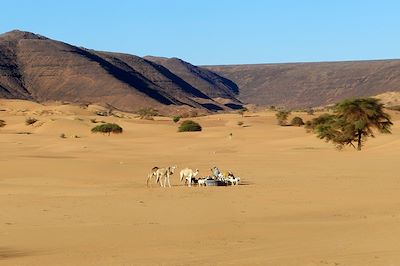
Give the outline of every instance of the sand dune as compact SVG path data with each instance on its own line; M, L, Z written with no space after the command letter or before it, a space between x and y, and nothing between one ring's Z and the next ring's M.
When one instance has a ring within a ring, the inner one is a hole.
M339 152L330 145L305 132L303 128L277 126L273 112L251 113L243 118L236 114L224 114L195 118L204 128L200 133L176 133L177 126L168 118L157 118L154 122L135 118L100 117L93 114L93 109L70 105L53 104L45 105L22 101L0 100L0 116L7 124L0 132L1 151L0 156L0 207L2 211L0 222L0 265L286 265L400 265L400 181L398 159L400 152L398 113L392 112L394 124L392 135L380 135L375 139L370 139L362 152L349 149ZM177 175L172 177L173 188L145 187L146 173L155 165L164 166L176 163L179 169L186 167L200 168L200 175L206 175L214 165L231 170L241 177L246 185L234 187L187 188L179 184ZM108 136L90 133L93 118L118 123L124 128L124 134ZM42 125L25 126L25 118L31 116L37 118ZM247 127L238 127L237 121L243 121ZM62 132L66 135L65 140L59 137ZM308 117L303 113L299 113L304 118Z

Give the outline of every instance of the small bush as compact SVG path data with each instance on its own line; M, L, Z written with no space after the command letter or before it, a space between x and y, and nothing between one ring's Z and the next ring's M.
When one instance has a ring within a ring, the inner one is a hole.
M314 115L315 112L314 109L310 108L306 110L306 113L309 115Z
M177 130L180 132L186 132L197 131L201 131L202 129L202 127L197 123L191 120L187 120L183 122L182 123Z
M238 126L242 126L244 123L245 122L239 121L237 123Z
M302 118L298 117L294 117L291 121L291 125L294 126L299 126L297 127L302 126L304 125L304 120L303 122Z
M35 118L30 117L26 119L25 122L26 125L31 125L38 121L36 118Z
M144 119L151 120L153 119L153 117L158 115L158 110L151 108L144 108L137 111L138 116L139 114L140 119Z
M173 122L177 123L177 121L178 123L181 118L181 116L173 116L172 118Z
M4 120L0 120L0 127L4 127L6 124Z
M287 125L287 121L289 114L290 116L290 111L281 110L283 111L279 111L276 113L276 117L278 121L278 125L284 126Z
M111 110L106 110L108 111L96 111L95 114L99 116L110 116L112 112Z
M111 133L122 133L123 131L123 129L118 125L114 123L105 123L107 124L98 125L91 129L92 133L108 133L109 136L110 134Z
M67 136L63 133L61 133L60 135L60 139L61 138L65 139L66 137Z

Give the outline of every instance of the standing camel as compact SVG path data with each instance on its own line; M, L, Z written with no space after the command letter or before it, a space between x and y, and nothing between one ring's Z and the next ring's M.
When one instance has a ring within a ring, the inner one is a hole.
M168 182L168 186L171 187L170 182L170 176L175 173L174 172L176 168L176 166L171 166L164 168L160 168L156 170L155 174L157 183L160 182L160 186L162 187L166 187L167 180ZM164 183L163 185L162 180L164 177Z
M158 167L153 167L150 173L148 175L146 183L148 188L150 183L150 187L151 185L151 180L154 176L155 179L157 177L157 173L156 175L158 169L160 168Z
M188 186L191 187L191 184L192 178L195 178L199 172L199 171L197 168L195 172L193 170L189 168L185 168L180 171L180 183L181 181L182 183L184 176L187 182L188 180Z

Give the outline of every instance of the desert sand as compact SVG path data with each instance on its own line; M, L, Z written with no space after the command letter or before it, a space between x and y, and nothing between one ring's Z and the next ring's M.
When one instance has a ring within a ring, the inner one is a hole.
M400 142L399 113L391 112L394 123L393 134L369 139L363 151L358 152L351 148L341 151L309 134L302 128L277 126L273 112L248 113L243 118L237 114L220 114L195 118L203 127L203 131L194 133L177 133L177 125L168 118L157 118L153 121L141 120L133 116L124 118L95 116L93 111L96 107L83 108L78 106L57 104L43 105L24 101L0 100L0 117L8 124L0 130L1 151L0 156L0 265L286 265L400 265ZM186 187L179 183L177 173L171 177L173 188L145 187L146 175L153 166L178 165L178 170L186 167L199 168L201 176L208 175L211 167L215 165L224 170L231 170L242 179L243 185L232 187ZM117 123L124 128L124 134L108 136L90 133L93 118ZM29 126L25 125L25 117L36 117L39 121ZM305 119L310 118L305 113L298 113ZM237 121L243 121L245 127L238 126ZM62 132L67 138L59 138Z

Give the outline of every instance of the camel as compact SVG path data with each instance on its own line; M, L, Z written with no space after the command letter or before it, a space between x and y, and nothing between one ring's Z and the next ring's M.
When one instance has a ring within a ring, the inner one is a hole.
M167 180L168 182L168 186L171 187L170 182L170 176L175 173L174 172L176 168L176 166L168 166L170 167L162 168L158 168L155 172L156 177L156 181L157 183L160 182L160 186L162 187L166 187ZM164 178L164 185L162 182L162 178Z
M226 180L228 183L229 184L234 185L238 185L240 181L240 178L239 177L229 176L228 177Z
M151 187L151 180L154 176L154 178L157 176L156 173L159 168L160 167L153 167L151 171L148 175L147 181L146 183L148 188L149 186L149 182Z
M204 178L200 178L198 181L198 185L201 186L206 186L206 180L208 179Z
M185 168L180 171L180 182L182 182L184 177L186 178L186 181L188 181L188 186L191 187L191 184L192 178L195 178L199 172L199 171L197 168L195 172L193 170L189 168Z

